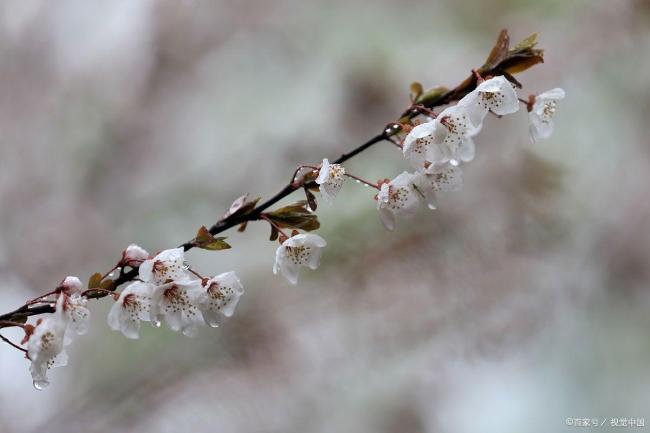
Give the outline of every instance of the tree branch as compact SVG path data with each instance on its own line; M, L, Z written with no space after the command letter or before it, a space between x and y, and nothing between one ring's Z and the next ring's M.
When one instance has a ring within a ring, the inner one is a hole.
M516 85L521 86L512 75L543 61L542 50L534 49L537 35L532 35L510 50L507 31L503 30L500 34L496 44L485 63L455 88L451 89L439 87L418 95L409 107L400 116L398 122L388 124L381 133L371 138L364 143L343 154L331 163L341 164L351 159L379 142L387 140L392 142L391 138L402 130L401 123L408 123L412 119L421 114L427 115L433 108L445 105L458 100L477 87L477 74L483 77L490 76L503 75ZM260 220L264 211L288 196L297 190L315 185L314 180L307 183L296 182L292 180L273 196L260 204L248 213L228 215L217 222L209 228L210 234L215 235L247 222ZM25 304L17 309L0 316L0 321L24 322L28 316L55 312L55 307L50 304L35 305ZM122 268L112 287L113 290L125 283L135 280L138 276L138 268L132 268L126 272ZM107 291L91 291L87 298L102 298L111 293ZM196 246L194 239L180 245L186 252Z

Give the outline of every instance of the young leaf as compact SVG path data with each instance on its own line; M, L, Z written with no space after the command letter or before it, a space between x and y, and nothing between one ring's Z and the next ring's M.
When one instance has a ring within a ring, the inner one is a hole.
M271 234L269 239L270 241L274 241L277 240L279 235L279 231L272 225L271 226Z
M482 69L491 69L503 61L508 53L509 47L509 36L507 30L503 29L499 34L495 45L488 56Z
M113 280L111 279L107 279L103 281L102 282L99 287L100 288L103 290L111 291L115 289L115 285Z
M102 274L98 273L94 273L89 279L88 284L88 289L100 288L101 286L102 278Z
M534 33L529 36L517 44L511 51L521 51L531 49L536 45L537 41L537 33Z
M418 99L423 92L423 88L421 83L417 82L413 82L410 86L411 96L411 100L414 101Z
M234 201L231 205L228 211L224 214L223 219L228 219L233 217L237 217L245 215L251 212L255 207L257 203L262 197L258 197L252 200L248 200L248 194L245 194Z
M307 201L302 200L274 211L266 214L266 216L274 222L278 226L282 228L289 228L310 231L318 229L320 224L316 215L309 211Z
M543 50L534 48L537 43L537 34L534 33L519 43L513 48L509 50L506 57L499 66L499 69L510 74L514 74L525 70L538 63L543 63Z
M228 249L232 247L225 241L226 237L214 237L208 230L205 226L201 226L201 227L198 231L193 243L197 247L202 249L214 251L219 250Z
M317 210L317 203L315 195L305 186L304 189L309 207L312 212Z
M415 101L415 103L427 106L433 103L440 98L450 90L443 86L438 86L421 93Z

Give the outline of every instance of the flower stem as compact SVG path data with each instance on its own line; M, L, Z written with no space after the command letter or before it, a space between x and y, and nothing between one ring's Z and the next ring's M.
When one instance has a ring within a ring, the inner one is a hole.
M188 267L187 270L191 273L196 276L200 279L202 280L206 278L205 277L201 275L196 271L190 267Z
M349 177L361 183L374 188L380 191L380 187L376 184L363 179L354 175L350 174L346 172L345 176Z
M271 226L286 238L290 238L282 229L265 214L260 214L259 218L264 220L268 222Z

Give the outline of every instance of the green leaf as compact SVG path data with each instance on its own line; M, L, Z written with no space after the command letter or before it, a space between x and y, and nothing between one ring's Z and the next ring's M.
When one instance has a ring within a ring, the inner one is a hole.
M107 279L103 281L102 281L99 287L100 288L103 290L112 291L115 289L115 284L113 280L111 279Z
M281 228L301 229L300 230L310 231L318 229L320 226L317 216L308 209L308 201L302 200L274 211L266 214L267 217L272 220L275 224Z
M512 74L521 72L539 63L543 63L543 50L534 48L537 43L537 34L534 33L520 42L513 48L509 50L506 57L498 66L500 71Z
M435 101L441 97L449 91L449 89L443 86L438 86L428 90L421 94L419 96L415 101L416 104L421 104L427 106Z
M532 49L537 43L537 39L538 33L534 33L529 36L520 42L513 48L510 50L511 52L518 51L522 51Z
M193 241L193 245L199 248L212 251L227 249L232 247L225 241L226 237L214 237L208 230L205 226L201 226L197 233L196 237Z
M94 273L89 279L88 284L88 289L100 288L101 286L102 278L102 274L98 273Z
M421 83L417 82L413 82L410 86L411 96L411 100L415 101L416 100L421 96L423 92L423 88Z

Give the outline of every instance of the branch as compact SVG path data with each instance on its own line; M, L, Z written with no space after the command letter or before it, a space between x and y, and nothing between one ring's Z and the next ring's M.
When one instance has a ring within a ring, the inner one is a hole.
M438 87L425 92L421 91L421 85L416 83L420 91L412 100L411 104L400 116L397 122L389 123L380 134L374 136L364 143L343 154L331 163L342 164L378 143L386 140L394 144L391 138L402 131L402 124L408 123L419 114L429 115L432 109L458 100L475 88L480 77L503 75L516 85L521 86L512 75L543 61L542 50L534 49L536 41L534 34L513 48L509 48L508 33L504 30L500 33L496 44L483 66L472 71L468 78L452 89ZM209 228L209 233L215 235L245 223L262 219L264 211L299 189L315 187L314 180L294 182L293 179L274 195L244 214L227 215ZM17 309L0 316L0 321L24 322L30 316L55 312L55 307L50 304L35 305L25 304ZM138 268L131 268L128 272L121 268L119 276L114 280L111 291L123 284L138 278ZM107 290L95 291L91 289L88 298L102 298L112 293ZM196 246L194 239L180 245L186 252Z

